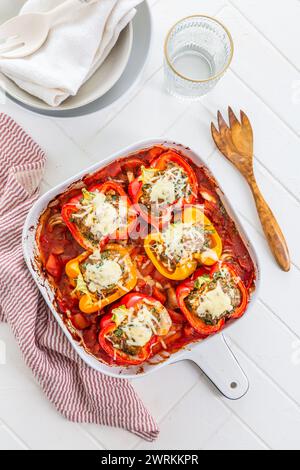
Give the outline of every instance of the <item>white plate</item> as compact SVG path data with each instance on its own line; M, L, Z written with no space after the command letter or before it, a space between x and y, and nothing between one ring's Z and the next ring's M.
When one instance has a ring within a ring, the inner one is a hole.
M58 111L54 109L43 110L28 106L14 98L8 92L8 96L15 102L19 104L28 110L46 116L64 118L70 118L82 116L94 113L100 110L107 108L120 99L134 87L140 78L148 59L152 40L152 33L153 29L151 11L147 0L137 6L137 13L132 23L133 31L133 44L131 54L127 65L123 74L116 84L102 97L89 104L73 110L64 110ZM0 0L0 13L2 5L2 0Z
M57 113L78 108L86 105L100 98L112 88L120 78L126 67L131 53L133 41L133 28L131 22L121 33L116 44L107 58L100 68L95 73L80 89L76 96L69 98L55 109ZM21 89L11 80L4 75L0 73L1 86L6 92L9 95L18 101L26 105L42 111L51 111L53 108L44 102ZM1 0L0 5L0 24L18 13L20 9L26 0L17 1L13 0Z
M165 145L182 151L200 166L206 166L198 154L182 145L159 139L153 139L140 142L118 152L100 163L96 164L59 185L44 195L34 204L26 220L23 233L23 247L25 260L31 273L50 309L72 345L81 358L90 366L96 370L110 376L131 379L148 375L161 368L173 363L184 360L190 360L196 363L215 384L224 395L232 399L238 399L248 391L248 381L233 355L223 339L222 335L216 335L199 343L191 345L184 350L172 355L168 360L158 365L145 364L142 373L139 367L112 367L105 365L89 354L74 340L53 304L54 296L53 290L40 273L36 262L38 251L35 239L36 230L40 216L46 208L49 202L58 195L62 193L73 183L86 175L97 171L117 159L133 153L137 151L157 145ZM257 273L257 287L248 309L248 313L252 308L257 297L260 280L258 261L255 251L245 233L239 220L225 196L221 198L228 212L236 223L255 264ZM231 326L232 322L228 322L227 329ZM234 383L234 388L230 385Z

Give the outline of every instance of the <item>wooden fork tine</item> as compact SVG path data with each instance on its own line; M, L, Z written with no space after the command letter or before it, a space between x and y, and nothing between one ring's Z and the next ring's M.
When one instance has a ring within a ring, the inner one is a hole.
M214 123L212 121L211 125L211 129L212 135L216 143L218 142L220 138L220 134L217 129Z
M222 115L220 111L218 111L218 119L219 129L221 133L224 130L228 129L228 126Z
M231 128L236 125L238 124L238 125L240 124L235 114L230 106L228 107L228 111L230 126Z
M241 110L240 112L242 125L252 130L252 127L249 119L247 115Z

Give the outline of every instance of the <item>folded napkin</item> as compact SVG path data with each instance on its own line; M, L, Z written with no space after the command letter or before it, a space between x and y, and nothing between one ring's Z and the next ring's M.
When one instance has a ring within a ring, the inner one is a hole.
M54 404L58 411L71 421L93 423L124 428L149 441L154 440L158 434L157 426L130 385L126 380L112 378L101 374L90 368L76 354L42 298L24 262L21 241L22 228L27 214L38 195L38 187L44 171L45 155L36 143L8 116L0 113L0 321L7 321L10 325L21 350L26 364L31 369L49 400Z
M71 10L62 18L60 23L52 29L46 42L39 51L29 57L18 59L0 59L0 70L12 80L21 88L44 101L51 106L55 107L59 105L70 96L76 95L79 89L103 63L116 43L121 32L135 16L136 11L134 7L144 0L100 0L92 5L83 5L77 9ZM28 0L25 4L20 13L46 12L60 4L65 0Z

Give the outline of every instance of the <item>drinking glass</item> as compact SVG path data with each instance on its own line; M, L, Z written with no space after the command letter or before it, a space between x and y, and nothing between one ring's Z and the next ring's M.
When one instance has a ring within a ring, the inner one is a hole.
M217 20L208 16L196 15L184 19L175 24L171 29L166 39L165 46L165 59L164 63L165 75L165 81L168 92L177 97L184 99L197 100L214 88L214 87L227 70L233 58L234 47L232 37L230 33L224 25Z

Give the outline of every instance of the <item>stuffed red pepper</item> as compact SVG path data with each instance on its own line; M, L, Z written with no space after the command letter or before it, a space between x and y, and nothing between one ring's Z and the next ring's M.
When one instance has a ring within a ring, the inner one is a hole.
M110 181L100 185L95 185L87 189L82 189L82 193L76 197L72 198L62 209L62 216L67 226L76 240L83 248L91 250L105 245L109 239L120 240L126 239L136 218L135 214L130 210L131 202L123 188L120 184Z
M148 360L152 354L152 348L157 342L158 337L167 335L172 325L172 321L166 308L160 302L155 299L139 293L133 293L127 295L116 305L112 308L110 313L101 319L99 339L100 345L107 354L114 359L117 364L122 365L138 365Z
M140 176L133 181L129 187L129 193L140 215L149 223L158 226L168 221L170 217L170 212L174 205L181 206L186 203L192 203L196 200L198 189L198 185L197 178L190 164L175 151L169 150L153 160L148 168L142 167Z

